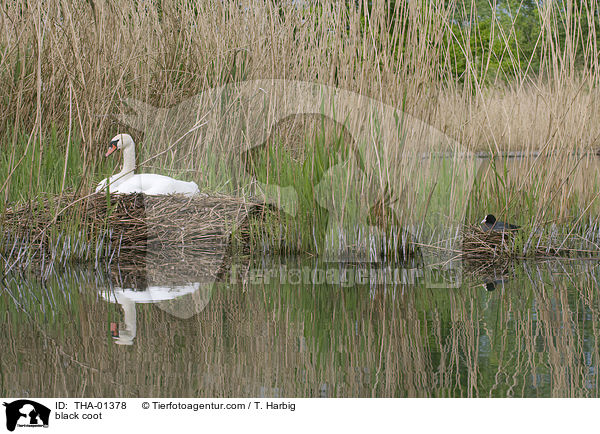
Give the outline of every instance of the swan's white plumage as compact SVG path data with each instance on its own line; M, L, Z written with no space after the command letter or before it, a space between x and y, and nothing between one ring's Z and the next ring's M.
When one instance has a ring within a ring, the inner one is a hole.
M109 185L110 194L120 194L143 193L149 195L183 194L187 196L192 196L199 193L199 189L196 183L177 180L166 176L155 174L134 174L135 166L135 145L132 138L127 134L119 134L111 140L111 144L116 144L116 148L110 148L106 155L110 155L115 149L120 149L123 153L123 169L119 173L101 181L96 188L96 193L104 190Z
M166 176L154 174L131 174L120 177L117 175L110 177L109 188L111 193L129 194L134 193L142 193L150 195L184 194L190 196L197 194L199 189L196 183L177 180ZM103 179L98 185L95 192L100 192L106 187L107 179Z

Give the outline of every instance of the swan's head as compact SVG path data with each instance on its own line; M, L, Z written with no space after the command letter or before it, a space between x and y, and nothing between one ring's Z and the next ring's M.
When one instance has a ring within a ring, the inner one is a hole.
M110 142L108 150L105 155L107 157L117 150L122 150L129 147L133 147L134 143L132 137L128 134L117 134Z

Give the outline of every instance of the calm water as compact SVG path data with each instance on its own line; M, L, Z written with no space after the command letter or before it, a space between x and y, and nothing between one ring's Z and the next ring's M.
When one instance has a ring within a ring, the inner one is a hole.
M598 396L600 316L598 286L600 263L557 261L515 264L502 268L475 271L468 263L439 269L414 265L320 263L311 258L282 260L264 258L252 263L240 261L217 270L209 261L111 269L102 272L87 268L56 270L44 281L32 275L10 275L1 284L2 349L0 395L9 396L227 397L232 396L301 397L471 397L535 397Z

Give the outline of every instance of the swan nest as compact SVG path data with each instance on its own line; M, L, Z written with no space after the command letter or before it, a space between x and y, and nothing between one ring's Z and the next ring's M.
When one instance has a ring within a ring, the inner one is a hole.
M167 255L166 252L182 254L222 255L234 238L244 243L249 233L249 217L260 215L265 209L262 203L246 198L221 195L198 195L190 198L182 195L149 196L142 194L128 194L118 195L94 194L82 197L72 193L59 196L45 196L32 201L7 208L0 220L4 237L4 250L19 250L25 244L30 251L49 251L54 255L61 255L65 249L77 250L78 246L85 245L92 251L86 259L97 260L101 257L120 260L141 255Z

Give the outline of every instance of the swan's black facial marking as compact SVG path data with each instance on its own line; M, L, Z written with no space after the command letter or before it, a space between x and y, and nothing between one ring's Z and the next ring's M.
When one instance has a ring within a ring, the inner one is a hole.
M112 153L118 149L118 146L120 139L118 139L111 141L109 144L109 148L106 154L105 153L105 157L107 157L112 154Z

